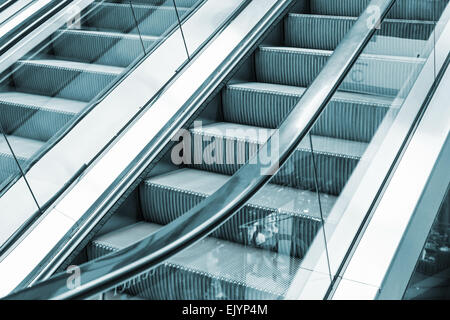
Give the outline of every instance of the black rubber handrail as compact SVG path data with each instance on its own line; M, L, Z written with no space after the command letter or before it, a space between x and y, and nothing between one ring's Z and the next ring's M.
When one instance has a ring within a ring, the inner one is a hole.
M80 299L87 298L113 287L139 274L157 266L182 250L207 236L233 216L256 192L262 188L285 162L308 133L376 31L376 28L384 19L396 0L372 0L369 5L340 43L322 70L300 99L298 103L277 130L277 137L271 136L254 157L238 170L220 189L183 215L141 241L125 248L86 263L79 266L80 285L70 290L66 284L71 274L60 273L31 287L9 295L4 299ZM270 166L260 163L260 154L270 155ZM378 8L379 15L374 23L370 23L374 18L373 8ZM279 151L277 155L265 151L272 150L272 145L277 147Z

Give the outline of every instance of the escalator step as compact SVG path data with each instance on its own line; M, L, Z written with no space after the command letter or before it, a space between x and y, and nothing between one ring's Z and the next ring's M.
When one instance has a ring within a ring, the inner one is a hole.
M8 134L12 134L26 138L43 141L47 141L75 115L82 111L87 105L85 102L38 95L29 94L20 92L9 91L0 93L0 111L2 114L1 124L4 131Z
M357 20L357 17L326 16L303 14L289 14L285 21L285 30L286 35L285 40L286 45L292 47L308 48L326 50L334 50L345 35ZM377 32L377 36L382 36L395 37L397 41L401 38L408 39L428 40L434 28L434 23L429 21L393 20L385 20L381 29ZM410 50L415 51L423 48L423 43L419 42L412 42L417 45ZM383 52L383 48L379 48L381 55ZM412 43L407 41L403 41L406 43Z
M22 91L30 93L88 102L113 81L123 72L123 68L62 60L43 59L39 60L18 61L16 70L12 75L15 86L18 91Z
M388 15L388 18L399 19L422 20L431 20L436 21L445 8L449 0L398 0ZM366 9L370 2L370 0L341 0L337 1L323 0L315 0L310 2L311 4L311 12L318 14L352 16L357 17ZM375 9L373 14L376 14Z
M322 69L333 52L324 50L296 48L288 47L274 47L262 46L256 52L256 76L258 81L279 84L304 87L309 86ZM350 73L341 85L340 89L348 91L371 94L396 96L400 89L405 86L405 79L409 79L411 74L424 64L425 60L421 58L404 57L368 54L362 54Z
M292 282L301 260L278 253L249 247L219 239L208 237L167 260L164 264L134 280L118 290L126 287L131 294L150 299L165 300L174 299L281 299L284 295ZM88 248L88 259L94 259L106 254L116 251L134 243L157 231L162 226L141 222L104 235L92 241Z
M174 0L132 0L130 1L134 4L142 4L156 6L164 6L173 7L173 4ZM175 0L177 7L183 7L188 8L193 7L197 2L198 4L199 0ZM126 3L124 4L131 2L128 0L108 0L104 2L121 3Z
M301 87L297 87L265 83L248 82L228 85L222 92L222 100L224 121L273 129L277 128L297 103L306 89ZM389 98L355 93L337 92L314 127L312 133L318 135L364 142L369 142L387 112L392 105L398 107L398 103L394 104L393 99Z
M317 183L320 192L336 195L340 193L365 150L367 144L365 143L320 136L311 136L314 150L314 158L312 157L309 139L304 139L297 148L297 150L274 177L272 182L281 185L308 190L315 190L316 182L314 174L314 167L313 159L315 160L318 178ZM198 169L230 175L234 174L258 149L276 130L222 122L191 129L191 143L185 140L185 150L189 149L188 142L191 146L190 160L186 165ZM264 159L260 159L263 165L271 165ZM186 154L185 158L190 157Z
M137 4L133 5L132 10L129 3L125 4L117 3L103 3L97 4L93 12L88 14L82 23L83 27L90 29L101 30L110 30L118 32L140 34L154 36L160 36L177 23L177 15L173 6L153 6ZM180 7L177 7L180 18L184 16L188 9ZM136 28L136 20L138 23L138 28Z
M144 36L140 37L134 34L124 34L113 32L108 32L85 30L62 29L55 33L53 37L54 40L52 44L54 56L77 61L122 67L128 67L135 59L144 55L144 48L147 50L158 41L158 37Z
M242 244L284 253L297 257L303 257L321 225L320 212L317 200L317 194L309 191L268 184L260 191L229 221L212 234L216 237ZM229 176L205 171L186 168L148 179L140 186L141 207L146 221L164 225L179 217L222 186L228 180ZM335 201L335 197L328 195L323 195L321 202L323 213L327 217ZM254 233L257 228L262 228L265 233L273 235L260 242L253 238Z

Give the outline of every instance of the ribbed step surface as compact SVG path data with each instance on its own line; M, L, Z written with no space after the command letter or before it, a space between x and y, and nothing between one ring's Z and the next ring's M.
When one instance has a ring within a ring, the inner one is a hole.
M321 225L317 194L313 192L269 184L256 194L243 209L213 234L216 237L243 244L267 249L302 258ZM147 179L140 187L141 206L145 220L164 225L179 217L222 186L229 177L225 175L193 169L181 169L167 174ZM261 242L252 238L255 227L267 227L271 225L276 227L278 231L274 233L272 238ZM335 198L329 195L323 195L321 202L324 215L328 214L334 204Z
M334 50L356 21L357 17L328 16L299 14L289 14L285 20L285 33L286 37L285 42L287 46L328 50ZM384 36L399 38L423 40L428 40L434 27L434 23L429 21L393 20L385 20L381 29L377 33L377 37ZM383 53L383 48L379 46L379 53ZM422 48L417 44L417 48Z
M353 171L366 148L367 144L359 142L320 136L312 136L314 153L313 159L308 138L303 140L291 157L274 177L272 183L309 190L315 190L316 183L314 167L316 167L318 176L317 185L320 192L331 194L339 194ZM187 165L198 169L230 175L234 174L242 165L246 163L275 131L276 130L243 125L232 123L215 123L210 125L192 129L190 160ZM259 162L269 167L270 163L264 159L270 155L263 155ZM189 146L185 144L185 150L189 150Z
M305 87L309 86L319 73L324 66L331 55L332 51L299 48L283 47L268 47L264 46L259 48L256 53L256 76L258 81L295 86ZM421 58L390 56L381 55L363 54L359 58L357 63L340 87L341 90L364 93L395 96L401 88L405 85L405 81L413 71L420 67L426 61Z
M135 59L144 55L144 48L147 50L158 41L159 37L142 36L131 34L125 34L114 32L107 32L87 30L77 30L65 29L55 33L52 45L55 56L77 61L122 67L128 67Z
M224 121L254 126L269 128L277 128L292 109L296 105L306 89L301 87L297 87L265 83L250 82L228 85L222 92ZM339 92L334 95L332 100L326 108L324 114L320 117L313 130L313 134L363 142L369 142L389 109L393 104L393 100L389 98L355 93Z
M46 141L50 138L75 115L83 110L87 104L83 102L39 95L11 91L0 93L0 111L2 114L2 128L6 133L37 140Z
M109 30L124 33L130 33L157 36L161 35L172 26L177 23L177 13L173 6L155 6L135 4L131 7L129 3L110 3L106 2L101 4L95 4L95 8L93 13L89 14L87 18L82 23L83 27L102 31ZM181 19L187 11L187 8L177 8ZM136 21L138 24L138 28L136 28Z
M131 4L138 4L156 6L162 6L173 7L174 0L131 0ZM201 0L175 0L177 7L183 7L188 8L192 7ZM105 2L118 3L129 4L130 0L108 0Z
M332 98L308 136L301 142L286 163L264 187L258 192L229 220L207 238L171 258L146 277L133 282L126 292L146 299L278 299L283 298L300 264L312 243L320 235L319 230L383 120L389 110L401 108L403 100L396 97L399 91L411 85L412 76L425 62L424 55L434 24L449 0L398 0L388 19L368 44L352 70ZM159 175L147 177L139 187L140 207L145 221L100 236L88 246L88 257L92 259L122 248L142 239L181 216L218 190L245 163L255 154L287 116L325 65L328 59L370 1L366 0L311 0L309 7L312 14L289 13L284 20L284 43L277 46L262 45L255 51L253 63L255 73L243 78L253 82L243 82L238 75L221 92L220 110L214 110L218 118L210 118L209 109L199 119L207 122L195 121L186 136L171 149L171 159L179 168ZM108 28L125 28L125 24L111 22ZM258 162L269 166L267 154ZM158 3L170 6L166 0L162 0ZM109 1L116 5L125 1ZM132 2L144 4L144 0Z
M95 98L115 81L132 64L151 50L154 45L162 40L161 35L170 29L177 21L173 0L138 0L128 1L113 0L109 1L95 1L81 13L81 21L66 24L14 64L1 84L0 100L1 124L3 132L14 139L28 139L40 145L62 131L67 123L89 105ZM178 13L181 18L200 1L198 0L177 0ZM14 166L7 155L5 165L0 165L0 179L7 177ZM31 144L25 144L16 141L20 147L28 145L31 153L19 160L23 163L37 149Z
M289 287L296 273L300 260L286 255L265 250L248 247L227 241L209 237L169 259L150 274L131 283L127 292L149 299L165 300L171 299L281 299ZM148 223L137 223L98 238L92 242L88 248L88 258L93 259L123 248L146 237L159 229L159 225Z
M88 102L92 99L118 76L123 72L123 68L101 65L90 64L64 60L40 59L42 60L31 60L19 62L17 71L12 74L15 87L20 91L30 93Z
M436 21L449 1L445 0L397 0L388 16L390 18L399 19L422 20ZM365 10L372 0L313 0L310 3L312 13L319 14L333 15L352 16L357 17Z
M0 138L0 166L3 178L5 178L11 174L21 172L17 165L16 158L20 165L22 165L30 158L43 146L42 142L34 140L11 135L6 135L7 140L8 138L9 146L4 137ZM14 155L12 154L11 149L14 153Z

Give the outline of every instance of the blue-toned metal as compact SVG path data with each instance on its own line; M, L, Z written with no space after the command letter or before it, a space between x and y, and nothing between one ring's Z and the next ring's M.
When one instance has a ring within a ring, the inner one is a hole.
M68 274L61 273L26 290L10 295L6 299L76 299L89 297L156 266L175 254L211 233L234 215L258 190L262 188L286 161L310 130L375 32L377 23L369 24L373 19L373 12L365 10L341 42L322 70L278 129L279 156L266 152L276 143L271 137L255 156L232 176L219 190L182 216L145 239L122 250L79 266L82 275L80 285L70 291L66 285ZM379 23L383 20L396 0L373 0L370 5L379 7ZM261 164L259 153L270 154L269 165Z

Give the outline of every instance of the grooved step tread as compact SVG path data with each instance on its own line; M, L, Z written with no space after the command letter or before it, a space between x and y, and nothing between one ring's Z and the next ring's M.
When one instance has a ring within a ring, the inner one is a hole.
M82 29L61 29L56 32L59 36L66 34L71 34L83 36L102 37L114 38L121 39L127 39L136 40L140 41L142 39L148 41L156 41L162 38L158 36L146 35L142 35L129 33L125 33L110 31L92 30L87 27L83 27Z
M331 15L321 14L299 13L289 13L287 17L290 18L312 18L316 19L339 20L348 20L357 21L358 17L352 16L345 16ZM390 23L411 24L432 25L434 26L435 22L426 20L408 19L388 18L383 20L383 23L389 22Z
M294 215L305 216L315 219L320 219L320 213L317 202L317 195L315 192L271 184L267 184L249 200L248 204L266 208L274 208L280 212L291 213ZM194 169L184 168L161 175L149 178L144 183L162 186L169 189L206 195L208 196L212 194L228 181L229 176L217 173ZM329 195L321 195L321 202L323 211L325 214L329 213L337 197Z
M45 143L37 140L35 140L11 135L7 135L6 137L13 151L17 158L22 159L28 159L40 149ZM6 155L12 157L11 150L8 145L3 136L0 140L0 154Z
M232 123L218 122L198 128L191 129L192 133L205 135L251 142L259 144L264 144L268 138L274 133L276 129L271 129L263 128L240 124ZM360 158L367 147L367 143L322 136L312 135L313 148L315 153L338 155L342 155L349 158ZM297 149L306 150L310 150L310 146L309 139L303 139L298 146Z
M301 97L306 90L306 88L279 84L256 82L245 82L243 83L236 83L227 85L228 88L240 90L247 90L278 94L289 95ZM352 102L366 104L389 107L401 105L401 100L396 101L391 97L375 95L337 91L333 96L333 99L348 102Z
M51 59L38 59L36 60L22 60L18 63L25 65L30 65L46 67L59 68L64 69L77 70L81 72L87 72L104 74L119 75L126 69L124 68L111 66L79 62L65 60Z
M10 91L11 92L0 92L0 103L28 106L33 108L61 113L76 114L82 111L87 104L88 103L67 99L31 94L27 93Z
M333 50L326 50L306 48L287 47L281 46L260 46L259 50L263 51L274 52L283 52L297 54L324 56L328 57L333 54ZM399 56L380 54L362 53L359 58L364 58L373 60L384 61L400 62L413 63L425 63L426 59L418 57Z
M301 260L289 256L264 250L245 246L224 240L208 237L168 259L166 263L177 266L184 270L195 273L197 278L207 276L224 281L233 283L233 285L243 285L258 290L268 292L277 296L282 296L288 288L296 273ZM161 226L152 223L140 222L101 236L94 240L90 246L106 247L110 251L119 250L140 240L159 230ZM259 271L255 273L249 265L251 261L259 264ZM283 273L274 277L273 270L283 271ZM263 265L269 262L274 265ZM191 288L195 290L202 290L199 288Z

